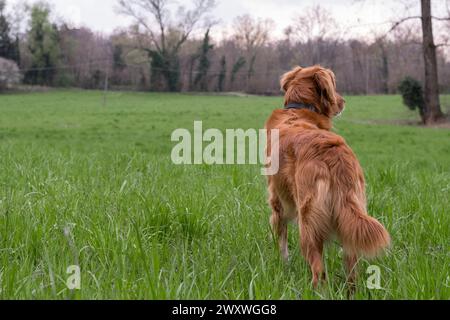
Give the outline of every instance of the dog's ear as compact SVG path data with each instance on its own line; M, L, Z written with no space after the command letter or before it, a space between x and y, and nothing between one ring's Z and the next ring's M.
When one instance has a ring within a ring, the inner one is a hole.
M337 100L336 93L336 84L334 75L331 70L325 69L319 69L314 75L314 80L316 83L317 88L321 98L321 104L327 109L325 113L328 113L331 106L336 104Z
M302 67L298 66L291 71L283 75L280 82L281 87L284 92L286 92L288 89L291 83L295 78L298 72L302 71L303 69Z

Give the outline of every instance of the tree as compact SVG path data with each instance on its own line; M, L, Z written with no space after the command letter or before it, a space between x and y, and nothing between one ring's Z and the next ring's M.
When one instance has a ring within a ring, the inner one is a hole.
M93 32L87 28L73 28L63 23L58 29L58 42L59 57L57 66L62 65L58 70L55 80L55 85L66 86L78 86L84 88L94 88L96 81L92 79L99 74L97 71L101 71L103 87L105 82L105 75L111 78L113 84L121 84L122 78L119 79L119 83L114 83L122 74L117 67L122 63L114 59L113 55L114 45L122 45L117 40L116 35L112 35L108 38L98 33ZM116 51L116 59L118 59L117 55Z
M221 92L224 91L225 79L226 81L227 66L226 57L224 56L222 56L220 63L220 71L218 77L217 91Z
M236 78L236 76L241 69L245 66L246 62L245 58L241 56L235 63L233 66L231 76L231 84L233 84Z
M26 81L33 84L49 85L53 84L60 52L59 48L58 33L57 27L49 21L50 9L48 5L42 1L33 5L31 9L31 16L30 29L28 35L28 47L31 54L31 67L26 76Z
M247 75L247 92L248 90L250 81L254 74L256 60L258 50L266 45L270 38L270 32L273 28L274 24L273 20L267 19L255 19L248 15L241 16L238 16L234 21L234 31L235 33L234 38L240 48L244 50L245 60L248 64ZM242 68L245 65L241 65L238 69Z
M121 84L122 73L126 66L126 64L123 58L123 49L122 45L118 44L113 44L112 47L113 47L112 52L112 69L113 75L112 80L113 84Z
M113 67L114 71L122 71L123 69L126 65L123 59L123 49L122 45L118 44L114 44L116 45L113 45Z
M336 49L340 36L340 31L339 26L332 13L319 5L315 5L315 6L308 8L301 14L295 17L291 29L292 36L302 45L301 60L301 64L309 65L320 64L331 66L336 58Z
M425 71L425 82L424 99L425 103L424 110L425 124L431 124L440 121L444 116L442 112L440 104L438 75L437 58L437 45L435 44L433 32L433 19L440 20L450 20L450 18L442 18L432 16L431 9L431 0L421 0L421 16L412 16L406 17L395 22L389 32L391 32L406 21L414 19L421 19L422 23L422 38L423 56Z
M179 54L182 47L201 22L207 19L206 14L210 12L215 5L215 0L195 0L193 8L190 11L183 7L179 7L176 15L178 18L175 22L171 18L169 0L118 0L119 8L121 13L131 17L135 20L137 27L135 31L140 43L140 48L146 51L151 62L151 78L153 89L175 91L179 91L180 67L180 63ZM149 40L147 44L144 44L145 38Z
M11 31L10 28L10 24L8 20L5 12L6 4L6 0L0 0L0 56L6 59L15 61L17 63L19 62L18 41L13 40L10 35Z
M389 60L385 42L384 39L378 39L375 43L376 47L378 47L380 54L381 65L379 69L380 69L382 77L382 91L385 95L389 93L389 87L388 83L389 77Z
M194 83L196 85L200 84L200 91L208 91L208 80L207 76L210 66L209 56L209 52L215 47L210 44L210 38L209 34L211 30L209 28L205 34L199 54L199 61L197 73Z
M443 114L441 110L440 103L439 93L438 74L437 61L436 46L434 42L433 29L431 11L431 0L421 0L422 14L423 44L423 50L425 66L425 119L426 123L433 123L443 118Z

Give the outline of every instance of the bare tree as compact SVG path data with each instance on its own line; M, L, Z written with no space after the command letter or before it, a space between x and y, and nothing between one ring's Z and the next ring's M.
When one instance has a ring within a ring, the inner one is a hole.
M331 67L336 57L336 47L341 37L339 26L330 11L327 10L319 5L316 5L305 10L305 12L296 16L293 21L293 24L291 29L294 37L302 46L302 64L306 64L310 65L317 64L325 64Z
M248 15L238 16L234 21L234 37L238 45L242 47L247 51L252 51L263 46L268 42L270 38L269 36L270 32L273 28L274 24L273 20L269 19L260 19L253 18L247 14Z
M206 21L208 12L210 12L215 5L215 0L193 0L193 9L187 9L181 6L177 8L176 16L177 20L171 20L171 7L168 0L118 0L119 12L131 17L135 20L137 27L135 30L140 43L140 48L146 51L151 61L152 81L154 89L174 91L179 90L180 65L179 58L179 53L181 48L202 21ZM149 39L149 43L144 43L145 39Z
M299 15L294 18L292 30L299 39L300 41L305 42L315 39L320 39L339 38L338 25L331 12L319 5L315 5L315 6L307 8L304 13Z
M112 73L112 63L113 57L110 39L103 37L87 28L72 28L66 25L62 25L58 31L58 42L59 46L61 63L66 66L71 66L71 68L62 68L57 70L57 78L59 85L66 86L71 86L75 83L84 88L93 89L98 89L103 87L106 75Z
M234 20L234 39L236 43L245 53L245 60L248 65L246 82L247 90L248 92L251 78L253 77L255 71L255 67L258 51L267 44L270 39L270 33L274 26L274 21L270 19L253 18L249 15L245 15L239 16Z

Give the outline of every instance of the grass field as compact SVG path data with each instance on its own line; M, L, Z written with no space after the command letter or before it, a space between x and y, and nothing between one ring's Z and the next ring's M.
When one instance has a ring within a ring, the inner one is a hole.
M316 292L311 289L309 269L298 251L298 235L293 225L290 230L291 261L286 265L282 263L270 235L265 183L258 166L175 166L170 161L172 131L178 127L192 130L194 120L203 120L205 128L261 128L272 109L282 106L282 98L111 93L103 107L101 92L58 91L54 92L0 96L0 299L346 299L345 279L339 246L332 244L326 250L326 261L329 283ZM336 123L335 131L344 136L357 154L365 170L368 186L369 211L387 226L393 238L393 246L387 255L372 262L360 261L361 275L356 299L450 299L450 130L397 125L402 121L418 119L416 115L402 106L400 96L348 97L347 111ZM381 267L381 290L366 289L366 269L371 263ZM81 269L81 290L71 292L66 288L67 267L78 264ZM445 96L442 104L450 106L450 97Z

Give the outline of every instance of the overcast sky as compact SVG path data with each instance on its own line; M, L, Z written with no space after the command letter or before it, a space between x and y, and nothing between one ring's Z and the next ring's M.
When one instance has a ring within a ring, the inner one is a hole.
M376 28L380 30L388 28L390 24L382 24L391 20L393 16L405 14L401 10L403 2L412 0L397 0L393 1L383 0L217 0L218 4L213 14L221 22L218 27L221 31L231 24L235 17L246 13L265 18L272 18L277 26L276 35L281 35L285 27L291 23L293 16L302 12L308 7L318 4L328 9L342 26L350 28L352 35L364 35L370 29ZM128 26L130 21L125 17L117 13L117 0L47 0L54 8L56 13L76 26L87 26L96 31L107 33L111 33L115 28ZM173 0L181 4L188 6L191 1L187 0ZM11 5L25 0L6 0ZM446 0L432 0L436 3L444 4ZM418 7L411 9L417 14ZM37 0L27 0L32 3ZM415 2L419 3L419 0L414 0Z

